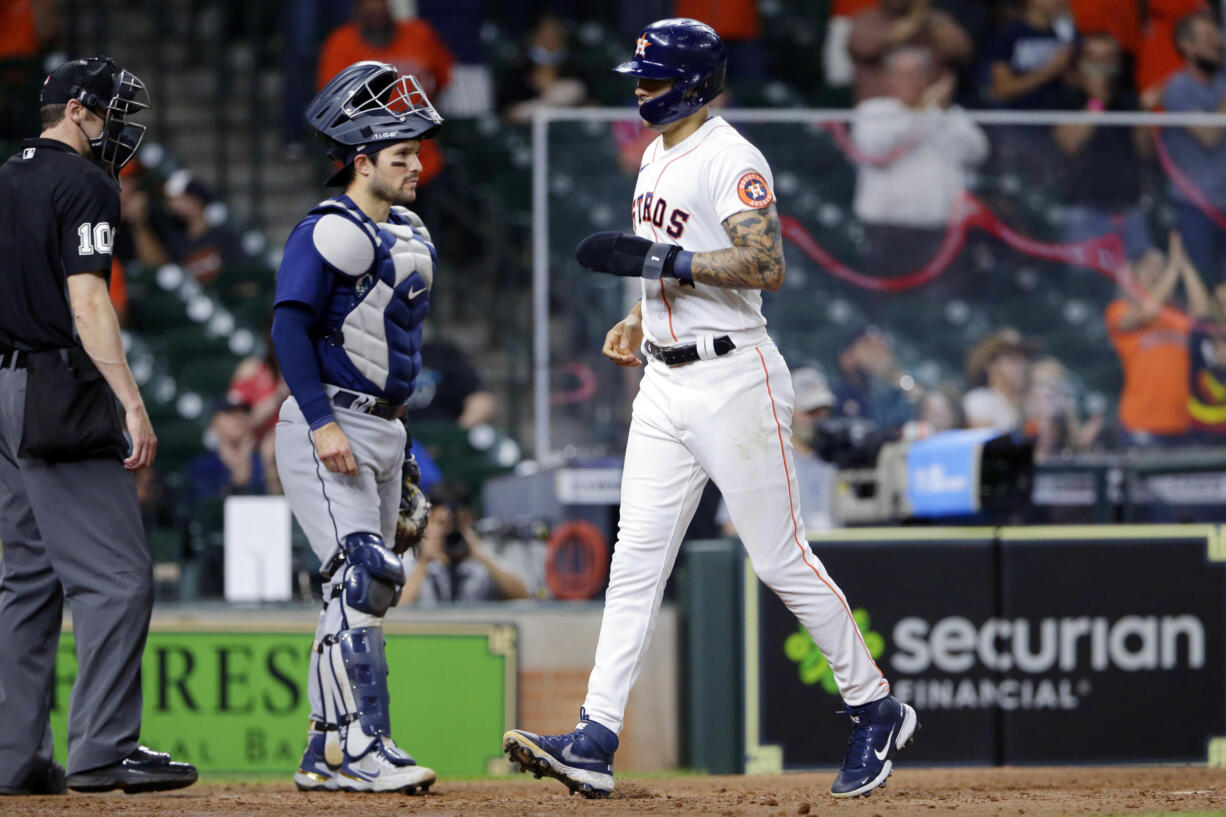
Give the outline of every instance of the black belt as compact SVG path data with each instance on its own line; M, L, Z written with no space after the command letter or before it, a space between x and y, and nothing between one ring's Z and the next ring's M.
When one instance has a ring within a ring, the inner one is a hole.
M27 367L27 353L23 350L5 350L0 352L0 369L5 369L12 368L23 369Z
M403 417L406 412L406 406L402 404L395 404L382 400L372 400L367 396L341 390L332 395L332 402L335 406L391 420Z
M648 340L644 344L648 354L668 366L679 366L695 362L701 359L699 353L697 344L692 344L669 347L661 347ZM735 348L735 344L727 334L713 339L713 347L716 356L722 356L727 354Z

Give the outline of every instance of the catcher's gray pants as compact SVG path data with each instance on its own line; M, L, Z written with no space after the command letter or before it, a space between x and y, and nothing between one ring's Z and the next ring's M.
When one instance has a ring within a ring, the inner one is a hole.
M402 481L402 468L408 433L401 422L334 406L334 416L347 437L359 472L353 477L328 471L316 456L308 424L292 395L282 404L276 428L276 462L283 489L293 513L324 566L337 554L342 538L356 532L378 533L389 548L394 544ZM317 626L316 644L326 635L339 633L342 628L339 600L332 600L334 585L344 573L338 569L323 589L326 604ZM313 719L324 720L319 671L319 654L312 652L308 690Z
M16 457L23 426L26 370L0 368L0 605L0 786L22 786L28 774L45 766L51 755L50 711L54 665L66 597L72 610L78 665L68 716L68 773L73 773L115 763L136 748L140 727L142 700L140 668L152 605L151 562L141 522L134 477L115 459L98 459L58 464Z

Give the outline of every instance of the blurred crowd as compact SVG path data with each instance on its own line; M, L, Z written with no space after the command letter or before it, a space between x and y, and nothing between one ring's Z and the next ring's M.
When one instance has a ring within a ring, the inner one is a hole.
M1226 282L1209 288L1190 258L1180 234L1172 229L1166 252L1152 246L1128 265L1104 317L1124 377L1117 418L1106 417L1103 397L1078 395L1066 368L1056 356L1042 353L1042 343L1009 326L990 333L969 349L965 361L965 388L953 381L925 387L898 365L889 332L869 323L851 330L838 352L838 369L830 384L820 371L804 367L793 374L797 383L798 435L803 441L807 421L844 418L875 430L915 438L958 428L985 428L1022 433L1036 441L1035 456L1039 461L1086 451L1130 448L1220 445L1226 433ZM821 410L816 419L804 413Z

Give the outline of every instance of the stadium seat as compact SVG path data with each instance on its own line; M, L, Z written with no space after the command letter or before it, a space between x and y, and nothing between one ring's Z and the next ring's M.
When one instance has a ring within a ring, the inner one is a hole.
M192 391L205 399L206 404L225 395L231 378L238 363L236 358L227 354L208 357L195 357L188 361L182 370L176 373L176 377L180 391Z
M185 303L177 292L170 292L153 287L146 288L140 298L130 298L131 327L153 338L160 332L182 326L188 321Z

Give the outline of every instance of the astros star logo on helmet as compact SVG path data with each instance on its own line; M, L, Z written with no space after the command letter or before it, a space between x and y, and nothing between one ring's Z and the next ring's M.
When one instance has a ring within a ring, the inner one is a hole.
M636 45L635 56L645 56L646 49L651 43L646 37L640 36L636 41Z

